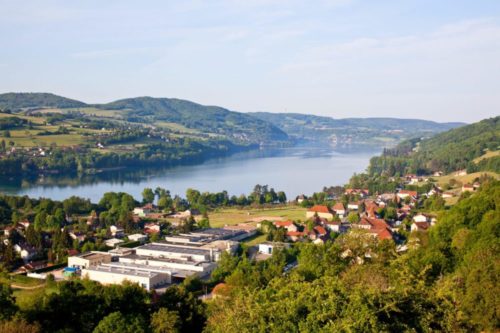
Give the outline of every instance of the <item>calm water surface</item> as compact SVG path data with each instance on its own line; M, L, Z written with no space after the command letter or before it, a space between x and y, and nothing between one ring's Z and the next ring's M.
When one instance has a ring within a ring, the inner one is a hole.
M250 194L255 184L267 184L275 189L285 191L289 199L303 193L308 194L319 191L325 186L345 184L353 173L365 171L371 157L380 152L375 150L366 152L352 151L335 151L329 148L323 149L319 148L297 147L283 149L261 150L237 154L229 157L210 160L198 165L182 166L165 169L146 169L124 170L72 177L62 176L49 176L36 180L0 180L0 192L35 197L44 197L60 200L74 195L89 198L95 203L108 191L120 191L132 194L136 199L140 199L142 190L146 187L155 188L159 186L170 190L172 194L178 194L184 196L187 188L195 188L201 191L219 192L226 189L230 195Z

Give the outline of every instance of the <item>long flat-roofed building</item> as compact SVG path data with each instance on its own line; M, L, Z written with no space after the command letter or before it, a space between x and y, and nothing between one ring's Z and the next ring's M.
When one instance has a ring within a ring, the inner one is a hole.
M120 284L126 281L135 282L147 290L149 290L166 285L166 284L171 283L171 275L167 272L158 272L149 270L145 270L137 267L115 266L107 264L89 267L82 270L82 277L86 277L93 281L97 281L103 284Z
M184 259L188 259L194 261L218 261L221 254L220 250L207 249L194 246L164 243L157 243L152 243L143 245L135 248L137 255L161 258Z

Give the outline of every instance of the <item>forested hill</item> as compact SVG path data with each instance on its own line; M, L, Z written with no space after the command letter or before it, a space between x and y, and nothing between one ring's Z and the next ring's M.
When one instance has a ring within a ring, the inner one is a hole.
M282 130L270 123L243 113L231 111L221 107L201 105L187 100L164 98L140 97L120 100L107 104L97 105L98 108L110 110L124 110L126 120L133 122L150 122L152 123L160 121L180 124L188 128L195 129L200 131L221 134L237 139L254 142L259 141L285 141L289 138Z
M388 149L379 157L374 157L371 161L369 169L370 174L384 174L390 176L408 173L427 174L439 171L447 173L466 168L469 172L482 171L491 171L500 172L500 156L498 152L500 145L500 116L488 119L470 125L450 130L425 140L416 139L403 142L393 149Z
M0 95L0 109L3 110L19 111L23 109L36 108L68 108L83 107L87 105L82 102L64 97L59 96L49 93L5 93Z
M249 114L269 122L284 130L289 136L295 139L316 142L329 142L339 145L355 143L369 145L390 145L406 139L423 136L428 136L454 128L465 125L464 123L453 122L449 123L439 123L431 121L415 119L381 118L354 118L336 119L329 117L292 113L279 113L258 112Z

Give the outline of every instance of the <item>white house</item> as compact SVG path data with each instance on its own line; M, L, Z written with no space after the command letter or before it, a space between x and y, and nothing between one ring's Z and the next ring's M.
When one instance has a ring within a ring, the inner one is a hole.
M115 247L119 244L124 243L124 241L120 239L114 238L112 238L107 240L106 239L105 244L106 246L114 248Z
M426 215L422 214L418 214L414 216L413 219L416 222L428 222L428 217Z
M37 253L35 248L31 247L26 244L15 244L13 248L15 252L19 254L21 258L25 261L31 260Z
M125 233L124 234L124 229L116 226L115 225L111 225L113 226L110 226L110 231L112 236L118 238L119 238L123 237Z
M274 250L274 249L278 249L289 248L291 244L279 242L264 242L259 244L259 253L266 254L272 254Z
M147 236L142 234L133 234L128 236L128 239L131 241L143 243L147 241Z

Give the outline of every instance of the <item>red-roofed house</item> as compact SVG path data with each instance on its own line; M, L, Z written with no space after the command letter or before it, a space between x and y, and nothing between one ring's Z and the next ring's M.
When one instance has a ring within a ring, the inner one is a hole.
M286 236L289 240L294 242L299 240L304 236L307 234L305 232L295 231L287 231Z
M388 224L383 219L367 218L363 218L356 224L351 225L356 228L367 230L372 235L377 237L381 240L388 239L392 239L392 232Z
M408 197L417 198L418 196L418 195L417 191L404 190L400 190L397 194L398 197L402 199L404 199Z
M295 225L293 221L276 221L272 223L278 228L281 227L286 229L288 231L298 231L298 227Z
M344 206L342 202L337 202L333 207L333 209L338 216L342 218L346 213L345 207Z
M334 215L334 213L329 207L322 205L316 205L312 207L306 212L306 218L308 219L313 217L317 214L320 217L328 219L333 219Z

